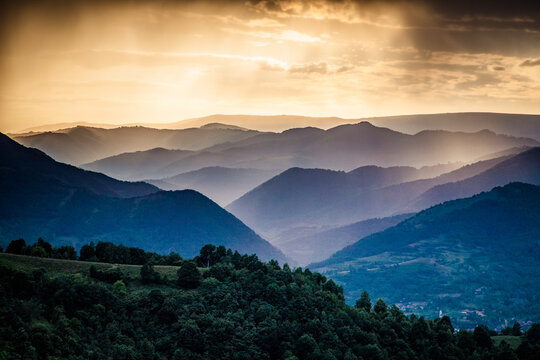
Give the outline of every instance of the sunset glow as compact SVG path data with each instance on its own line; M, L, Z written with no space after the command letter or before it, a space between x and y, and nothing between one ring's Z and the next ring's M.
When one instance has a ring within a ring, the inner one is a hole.
M80 121L106 123L161 123L214 114L290 114L355 118L384 115L439 112L477 111L540 113L540 24L538 13L524 7L514 11L494 6L489 10L475 11L459 5L437 6L425 1L268 1L226 2L120 1L116 3L83 1L45 1L40 4L23 5L3 9L0 68L0 131L16 131L42 124Z

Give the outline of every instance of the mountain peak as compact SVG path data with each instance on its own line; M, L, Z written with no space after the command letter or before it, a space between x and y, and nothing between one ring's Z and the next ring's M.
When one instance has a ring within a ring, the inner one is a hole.
M216 122L212 123L210 123L200 126L200 129L224 130L237 130L246 131L250 131L252 130L243 127Z

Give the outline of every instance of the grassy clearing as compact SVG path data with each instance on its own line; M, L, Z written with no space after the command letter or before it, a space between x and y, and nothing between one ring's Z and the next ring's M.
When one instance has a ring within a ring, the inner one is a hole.
M495 336L491 337L493 341L495 346L499 346L502 341L504 341L509 344L511 348L515 350L516 349L518 348L522 341L522 337L518 336L511 336L501 335L499 336Z
M138 278L141 266L137 265L111 264L71 260L53 259L1 253L0 256L0 266L4 266L10 268L23 272L29 273L35 270L43 268L50 274L61 273L77 274L78 273L88 273L91 266L94 265L99 269L103 270L118 267L122 270L122 272L132 278ZM171 279L176 279L178 267L174 266L154 266L154 269L163 276L164 275Z

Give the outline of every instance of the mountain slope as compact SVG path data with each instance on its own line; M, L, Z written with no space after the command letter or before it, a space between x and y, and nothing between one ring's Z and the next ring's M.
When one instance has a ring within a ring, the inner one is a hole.
M167 178L156 180L144 180L164 190L177 190L190 189L198 191L207 196L222 206L227 205L239 197L272 177L276 175L276 171L268 170L215 167L208 167Z
M451 182L436 186L430 189L416 199L413 206L417 209L422 209L435 204L454 199L472 196L483 191L487 191L496 186L501 186L514 181L518 181L538 185L540 185L540 146L521 153L506 160L496 165L477 175L461 181Z
M493 166L505 158L489 160L466 166L434 178L415 180L434 174L433 168L416 169L411 167L399 167L381 168L373 166L362 167L348 173L316 169L291 169L259 186L229 205L227 209L255 230L270 239L287 229L304 226L339 226L370 218L390 216L405 212L411 212L409 204L417 197L434 186L442 183L461 180L477 174ZM454 167L450 164L436 167L439 171Z
M375 295L398 303L402 308L422 314L448 313L466 323L475 321L482 316L493 318L508 316L513 313L522 312L521 322L540 316L539 296L540 286L537 280L540 276L538 265L540 258L540 186L518 183L512 183L469 198L452 201L427 209L391 228L364 238L338 252L327 260L310 266L314 270L321 271L344 284L349 298L357 298L363 289L370 287ZM505 303L504 308L500 307L501 301Z
M84 242L104 240L163 253L175 251L184 256L193 256L204 244L224 245L244 252L255 253L266 259L275 258L284 261L283 255L232 215L204 196L194 191L183 191L171 192L159 191L150 184L133 184L120 182L102 175L78 169L71 166L57 163L39 151L25 148L6 137L1 136L2 152L0 174L0 237L3 247L11 239L22 237L30 241L40 236L56 245L67 244L79 245ZM152 193L143 196L124 198L116 197L133 191L132 186L143 186ZM64 172L69 174L60 176Z
M123 153L152 149L158 147L169 149L198 150L221 143L242 140L258 134L256 131L218 127L198 128L179 130L161 130L143 127L122 127L111 129L103 129L78 126L73 128L24 136L14 136L15 140L26 146L37 148L59 161L77 165L87 163L107 157Z
M141 182L134 183L116 180L102 174L94 172L82 170L73 166L57 162L37 149L27 148L10 139L10 138L0 133L0 172L5 180L10 180L10 177L16 176L20 178L26 177L37 183L39 178L46 182L52 181L66 187L77 186L97 195L101 195L117 197L132 197L146 195L159 191L159 189L149 184Z
M369 219L348 225L314 233L309 235L289 238L280 242L274 241L273 244L279 248L290 257L297 261L300 267L308 264L324 260L336 252L364 237L374 233L382 231L389 227L396 225L414 214L403 214L385 218Z
M191 155L195 152L191 151L183 150L170 150L162 148L156 148L144 151L129 152L116 155L85 164L80 167L89 170L98 171L110 176L120 179L131 180L142 180L152 178L159 178L160 170L173 162Z
M342 212L334 211L323 211L328 207L338 207L340 203L352 196L374 188L415 179L420 171L411 167L400 167L382 168L374 166L366 166L347 173L340 171L292 168L271 179L243 196L229 205L227 209L258 231L271 237L275 236L279 232L292 227L352 223Z

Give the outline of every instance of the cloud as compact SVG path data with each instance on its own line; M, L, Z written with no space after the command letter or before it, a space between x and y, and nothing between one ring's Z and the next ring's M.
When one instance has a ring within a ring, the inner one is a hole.
M342 65L344 66L341 66L334 72L338 73L342 73L347 72L355 68L353 67L355 66L346 65Z
M249 56L236 54L218 53L194 53L187 52L183 53L169 52L155 52L135 50L92 49L88 51L84 51L68 52L60 54L43 56L43 58L50 59L67 59L81 66L87 67L91 69L99 69L127 65L134 65L144 67L161 67L185 65L192 64L196 58L241 61L259 63L272 67L284 69L288 66L285 62L274 58L262 56Z
M474 79L467 80L459 83L456 85L456 89L463 90L476 90L483 87L493 85L499 84L501 81L496 75L488 73L477 73L474 77Z
M540 30L540 6L538 2L532 1L520 1L514 6L509 6L508 1L492 0L455 0L451 1L425 0L394 1L390 0L252 0L247 3L261 12L282 18L291 17L308 17L320 19L331 19L349 23L370 23L374 25L385 26L420 27L433 26L430 19L437 23L439 27L447 27L455 30L478 29L499 29ZM401 13L399 19L405 21L401 24L396 24L393 15L397 12Z
M270 39L279 42L286 42L290 41L292 42L315 43L322 42L322 39L320 37L308 35L308 34L289 29L285 30L264 31L252 30L244 30L236 28L226 28L222 30L230 33L243 35L268 40Z
M326 74L328 71L328 66L326 62L322 62L320 63L315 63L300 65L294 65L290 67L288 71L291 73L303 73L310 74L314 73L321 74Z
M520 66L523 67L529 67L540 66L540 58L536 58L538 59L528 59L521 63Z

